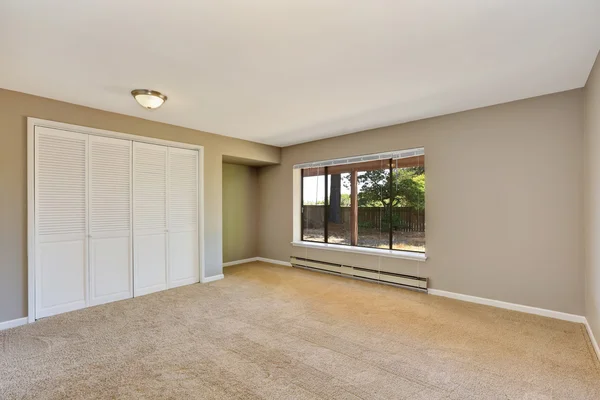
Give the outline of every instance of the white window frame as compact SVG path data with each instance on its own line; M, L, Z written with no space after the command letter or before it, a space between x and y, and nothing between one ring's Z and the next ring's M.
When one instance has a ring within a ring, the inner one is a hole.
M368 248L364 247L302 241L301 222L302 217L301 196L301 183L302 177L301 172L302 168L321 167L335 165L350 164L379 159L387 159L391 158L396 159L411 157L424 154L424 147L360 156L351 157L298 164L294 165L292 181L293 189L293 205L292 210L293 214L292 218L293 222L293 239L291 246L351 253L355 253L393 258L412 260L424 262L428 259L426 252L422 253L399 250Z
M198 236L199 268L200 282L204 283L211 280L205 277L205 250L204 197L204 146L160 139L76 125L28 117L27 122L27 219L28 263L28 323L35 322L35 212L34 185L35 173L34 166L35 158L34 153L35 127L42 127L98 136L106 137L179 148L197 150L199 154L198 165Z

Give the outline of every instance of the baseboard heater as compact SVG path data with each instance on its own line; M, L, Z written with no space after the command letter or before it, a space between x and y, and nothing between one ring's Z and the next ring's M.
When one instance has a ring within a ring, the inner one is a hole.
M292 266L322 272L339 275L352 278L381 283L413 289L421 291L427 291L427 278L418 277L414 276L374 270L366 268L350 266L334 263L315 260L297 257L291 257L290 261Z

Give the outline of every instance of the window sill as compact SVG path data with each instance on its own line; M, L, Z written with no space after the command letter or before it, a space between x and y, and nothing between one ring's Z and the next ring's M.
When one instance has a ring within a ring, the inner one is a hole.
M364 254L368 255L388 257L393 258L405 259L423 262L427 260L426 254L397 250L392 250L369 248L365 248L323 243L317 243L302 241L295 241L290 244L296 247L302 247L343 252Z

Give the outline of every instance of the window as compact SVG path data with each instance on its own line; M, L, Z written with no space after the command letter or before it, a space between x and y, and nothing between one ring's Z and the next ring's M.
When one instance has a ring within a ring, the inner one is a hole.
M410 159L399 159L393 161L393 187L392 214L392 249L425 252L425 179L424 156L417 156Z
M325 242L325 199L326 195L325 190L325 168L318 167L316 168L308 168L302 170L303 177L302 181L303 219L302 240L318 242Z
M425 253L425 169L423 148L404 151L359 157L343 160L335 160L301 166L302 208L301 228L302 240L315 242L382 249L407 251Z
M351 175L349 170L338 169L337 171L332 168L330 168L333 173L329 172L327 176L328 184L328 217L327 221L328 231L328 243L350 245L351 243L350 182Z
M389 219L390 197L390 186L389 182L390 172L390 160L380 160L373 162L355 164L355 169L357 176L357 181L356 185L358 206L357 209L358 232L357 245L363 247L368 247L389 249L390 239Z

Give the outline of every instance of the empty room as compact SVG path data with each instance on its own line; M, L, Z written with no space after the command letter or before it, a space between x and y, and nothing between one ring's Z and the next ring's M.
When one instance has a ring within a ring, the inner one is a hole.
M2 0L0 8L0 399L405 399L409 400L528 399L600 399L600 4L599 0L211 1L84 1Z

